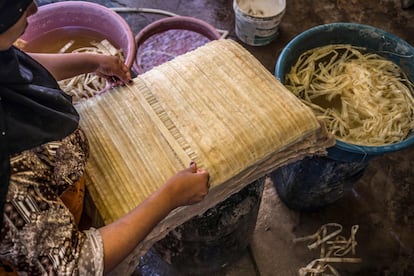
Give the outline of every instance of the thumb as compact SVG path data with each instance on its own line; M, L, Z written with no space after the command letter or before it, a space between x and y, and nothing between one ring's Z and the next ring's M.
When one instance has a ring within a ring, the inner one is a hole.
M189 165L189 169L192 173L196 173L197 171L197 166L195 162L193 161L191 161Z

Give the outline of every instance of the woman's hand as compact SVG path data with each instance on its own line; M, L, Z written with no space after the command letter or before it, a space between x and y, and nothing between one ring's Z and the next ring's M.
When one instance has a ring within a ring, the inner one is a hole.
M123 62L120 58L113 56L102 55L98 55L97 58L98 64L95 73L99 76L104 78L112 84L117 85L127 84L127 83L131 82L131 74L127 66Z
M81 74L93 72L105 78L115 85L131 83L131 74L129 70L119 57L92 53L75 53L55 54L33 53L29 53L32 58L33 58L43 65L58 81L76 76Z
M165 194L169 200L172 208L173 209L180 206L189 205L197 203L203 199L208 194L209 186L209 175L207 171L203 169L197 169L196 163L192 162L189 167L185 169L180 171L172 177L160 188L159 192Z
M209 175L207 171L202 169L197 169L196 164L192 162L189 167L178 172L153 194L130 212L116 221L99 229L103 240L104 256L104 264L105 272L109 272L117 265L149 234L152 229L174 209L177 207L196 203L200 201L207 195L209 187L208 183L209 179Z

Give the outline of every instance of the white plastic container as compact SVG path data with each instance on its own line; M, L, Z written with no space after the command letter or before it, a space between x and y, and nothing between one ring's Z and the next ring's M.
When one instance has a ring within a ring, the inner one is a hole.
M277 37L279 30L279 26L285 12L286 4L286 0L233 0L233 7L235 14L235 30L238 38L245 43L254 46L259 46L266 45L273 41Z

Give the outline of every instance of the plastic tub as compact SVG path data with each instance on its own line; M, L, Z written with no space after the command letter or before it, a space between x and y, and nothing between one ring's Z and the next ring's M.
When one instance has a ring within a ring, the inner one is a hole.
M271 173L271 178L280 197L287 206L293 209L303 211L313 211L332 203L341 198L346 191L350 189L363 174L368 164L370 159L380 155L401 150L414 145L414 136L412 132L406 139L400 142L383 146L364 146L352 144L337 140L336 145L328 149L328 157L309 157L278 169ZM300 34L290 41L282 51L277 61L275 69L275 75L283 84L286 75L302 53L310 49L331 44L350 44L356 46L365 47L393 61L401 67L412 81L414 80L414 48L404 40L383 30L371 26L353 23L332 23L314 27Z
M277 61L275 69L275 76L283 83L286 75L292 66L303 52L310 49L330 44L350 44L356 46L365 47L391 60L400 66L407 74L411 81L414 81L414 47L402 39L392 34L380 29L371 26L353 23L331 23L312 28L300 34L290 41L282 51ZM368 159L374 156L396 151L406 148L414 144L414 134L412 133L408 138L401 142L382 146L363 146L352 144L337 140L335 146L329 149L328 157L336 160L353 162Z
M279 26L284 15L286 6L286 0L262 0L258 1L238 0L233 0L233 9L235 13L235 31L238 38L245 43L252 46L261 46L269 44L277 37L279 30Z
M213 40L219 39L221 35L215 28L206 22L197 18L182 16L174 16L165 18L155 21L144 28L139 32L135 38L137 52L135 61L133 65L133 69L137 74L141 74L165 62L205 44Z
M113 46L123 51L126 65L130 68L132 65L136 51L134 36L129 26L122 17L113 11L106 7L98 4L84 1L64 1L40 6L37 13L28 18L28 27L21 38L29 43L48 32L59 30L64 33L71 30L78 29L87 30L91 32L96 32L113 44Z

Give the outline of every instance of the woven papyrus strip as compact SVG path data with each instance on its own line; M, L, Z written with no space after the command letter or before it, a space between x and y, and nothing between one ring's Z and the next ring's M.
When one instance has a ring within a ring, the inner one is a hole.
M168 230L207 210L249 184L280 166L313 154L326 154L325 148L334 144L334 139L328 135L310 109L305 106L290 92L249 53L234 41L224 39L211 42L193 51L178 57L135 78L133 85L115 88L78 104L77 108L81 116L81 125L88 135L91 151L87 171L88 189L95 204L105 223L110 223L138 205L176 172L188 166L191 159L209 171L212 189L206 199L196 205L177 209L162 222L157 227L140 247L141 252L165 235Z

